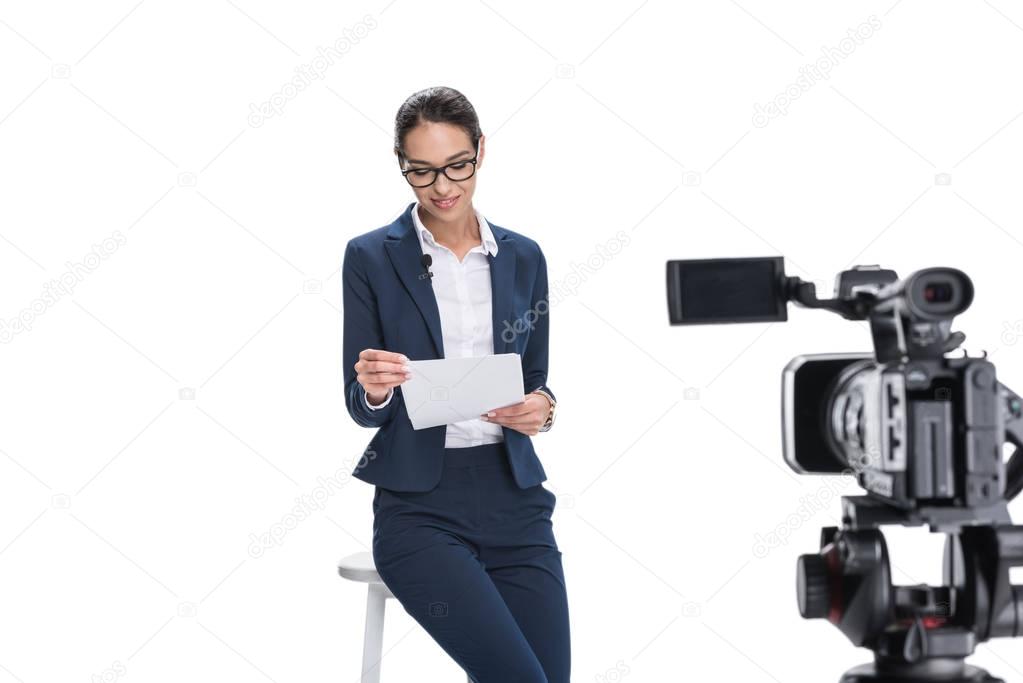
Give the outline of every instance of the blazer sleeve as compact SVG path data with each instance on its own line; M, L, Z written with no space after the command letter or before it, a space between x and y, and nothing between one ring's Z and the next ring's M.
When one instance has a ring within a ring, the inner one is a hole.
M369 409L365 390L357 380L357 374L354 366L363 350L369 348L385 350L376 298L369 284L365 271L365 260L354 242L349 241L345 252L342 269L343 333L343 377L346 408L354 421L361 426L373 428L381 427L393 418L397 410L397 400L390 400L378 409ZM402 393L394 391L392 396L397 399Z
M546 260L538 245L539 261L531 299L531 310L536 312L536 321L528 337L526 347L522 358L524 383L527 393L539 388L544 390L557 400L555 394L547 384L549 349L549 341L550 309Z

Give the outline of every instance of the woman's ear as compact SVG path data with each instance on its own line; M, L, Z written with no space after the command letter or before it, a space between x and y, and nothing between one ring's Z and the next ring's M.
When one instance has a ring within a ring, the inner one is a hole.
M477 165L476 163L477 168L481 167L485 152L485 135L481 135L478 144Z

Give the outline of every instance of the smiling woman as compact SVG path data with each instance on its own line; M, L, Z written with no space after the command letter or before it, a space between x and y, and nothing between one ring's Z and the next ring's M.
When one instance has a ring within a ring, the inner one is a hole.
M476 185L475 172L482 166L485 143L474 108L461 94L451 89L431 88L413 95L400 109L396 121L394 152L405 177L427 215L420 217L439 243L444 244L446 240L457 245L463 242L479 244L478 224L472 214L471 202Z
M569 613L562 557L553 533L552 517L557 498L542 483L547 478L530 438L553 426L556 401L547 381L549 322L547 271L544 254L535 240L487 221L471 202L485 155L485 141L474 108L460 91L438 86L412 94L400 107L395 122L394 152L402 175L416 198L395 222L349 240L343 266L345 399L348 410L358 424L379 429L367 448L378 455L352 475L375 485L373 551L377 571L396 599L477 683L567 683L570 679ZM520 403L426 429L413 430L401 390L409 359L478 357L511 352L520 356L526 393ZM525 308L545 312L532 321L529 333L503 339L500 332Z

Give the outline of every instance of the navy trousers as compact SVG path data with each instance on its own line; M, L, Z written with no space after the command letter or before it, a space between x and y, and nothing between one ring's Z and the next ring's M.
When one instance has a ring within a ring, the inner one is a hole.
M434 489L424 492L399 492L377 487L374 498L373 555L380 578L404 608L477 683L570 683L570 643L568 603L561 555L553 534L551 519L557 497L540 484L522 490L515 484L503 443L460 448L445 448L442 479Z

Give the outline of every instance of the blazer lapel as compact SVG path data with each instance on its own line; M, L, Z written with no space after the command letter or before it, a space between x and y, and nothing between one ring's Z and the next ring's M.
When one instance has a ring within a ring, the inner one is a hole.
M444 354L439 311L430 278L418 278L427 271L421 261L423 254L418 238L415 233L413 220L411 214L414 203L411 203L399 219L392 223L387 234L388 239L384 241L388 256L405 287L419 309L425 321L435 348L437 358L443 358Z
M494 354L507 353L514 338L514 320L512 320L514 286L516 275L516 242L508 232L490 222L490 228L498 245L497 256L487 255L490 265L492 292L493 332Z

